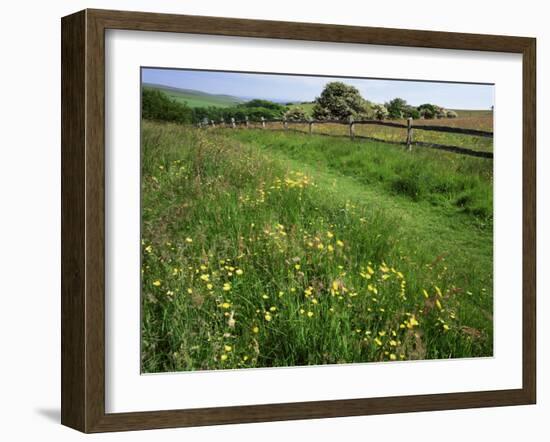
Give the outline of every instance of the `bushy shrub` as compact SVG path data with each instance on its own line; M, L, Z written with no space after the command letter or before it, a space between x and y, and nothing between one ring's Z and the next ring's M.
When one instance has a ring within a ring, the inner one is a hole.
M446 117L449 118L457 118L458 116L458 115L455 111L449 110L447 110L446 113Z
M288 120L293 121L301 121L306 120L307 116L303 108L298 106L297 106L288 110L284 113L284 117Z
M417 109L422 117L426 119L431 119L436 118L437 113L438 111L437 106L436 106L432 104L427 103L420 105Z
M436 107L436 118L439 119L446 118L447 112L444 108L437 106Z
M260 99L254 99L245 103L237 105L238 107L245 108L259 108L268 109L282 114L286 108L282 105L268 100Z
M233 117L238 122L244 121L247 116L250 121L260 121L262 117L267 120L277 119L281 117L285 107L275 103L264 100L253 100L249 102L231 107L224 108L212 106L208 107L198 107L193 109L193 122L201 122L205 119L217 122L222 120L229 122ZM269 107L259 106L264 105Z
M355 116L368 111L368 103L361 96L357 88L346 84L342 82L329 82L325 87L320 96L316 98L313 110L313 117L320 120L333 119L345 120L351 116Z
M155 89L143 88L142 91L142 118L150 120L166 121L180 123L191 123L193 120L193 110L183 103L177 102L161 91Z
M383 105L379 104L376 104L372 106L372 114L373 118L379 120L383 120L387 118L388 116L388 112L387 108Z
M410 107L404 99L400 98L395 98L385 104L388 112L388 117L392 119L403 119L406 109Z
M408 118L419 119L420 117L420 113L415 107L411 106L407 106L404 110L403 112L403 116L404 118Z

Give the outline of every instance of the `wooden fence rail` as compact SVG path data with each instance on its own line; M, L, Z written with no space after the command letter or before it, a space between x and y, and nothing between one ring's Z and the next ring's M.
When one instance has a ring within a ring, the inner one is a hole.
M266 123L282 123L282 130L287 131L296 129L290 129L289 125L293 124L302 125L308 125L308 132L311 136L314 132L314 124L334 124L345 125L349 127L349 135L344 136L353 140L356 138L366 139L395 144L406 145L408 150L412 150L412 146L428 147L451 152L484 158L493 158L493 153L489 152L479 151L463 147L416 141L413 140L413 129L419 130L459 134L483 137L489 138L493 138L493 132L448 126L426 125L413 125L413 119L409 118L406 124L376 120L355 120L351 117L348 121L338 120L316 120L312 119L306 120L273 119L267 120L262 117L260 122L262 129L267 129ZM401 128L407 130L405 142L387 140L366 136L361 136L356 134L355 129L355 125L377 125L389 127ZM198 127L227 127L236 128L239 126L250 127L250 123L247 117L242 121L237 121L231 117L231 125L226 125L223 119L217 123L213 120L198 123ZM342 136L342 135L326 134L318 133L318 135L337 136Z

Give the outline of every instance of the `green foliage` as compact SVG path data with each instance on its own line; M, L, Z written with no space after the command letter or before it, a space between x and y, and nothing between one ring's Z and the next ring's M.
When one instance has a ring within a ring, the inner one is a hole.
M262 117L268 120L277 119L281 117L286 108L279 104L266 100L255 99L248 102L231 107L198 107L193 109L194 115L194 122L201 122L205 120L218 122L222 119L227 122L232 118L239 122L244 121L247 116L250 121L260 121Z
M419 119L421 115L420 111L416 108L408 104L404 99L399 98L395 98L388 103L386 105L388 112L388 117L392 119L399 119L408 118Z
M388 116L388 112L387 108L383 105L379 104L374 104L372 107L372 114L373 118L379 120L383 120L387 118Z
M419 119L421 115L420 114L420 113L415 107L411 106L406 106L403 111L403 114L404 118L408 118Z
M261 99L254 99L242 104L238 107L251 108L262 108L267 109L281 113L286 109L283 105L267 100Z
M369 109L368 103L361 96L357 88L346 84L342 82L331 82L326 84L320 96L315 100L315 104L313 110L313 117L320 120L333 119L345 120L351 116L355 117L360 114L367 113Z
M303 108L299 106L297 106L288 110L284 113L284 117L288 120L293 121L305 121L308 117Z
M420 113L421 116L426 119L435 119L438 112L438 107L435 105L427 103L421 105L417 108Z
M399 98L394 98L389 102L385 104L388 111L389 118L394 119L400 119L404 118L404 111L408 106L407 102L403 99Z
M174 122L182 124L187 123L191 123L194 119L193 110L183 103L180 103L170 98L164 93L158 90L143 88L142 91L142 118L152 120Z

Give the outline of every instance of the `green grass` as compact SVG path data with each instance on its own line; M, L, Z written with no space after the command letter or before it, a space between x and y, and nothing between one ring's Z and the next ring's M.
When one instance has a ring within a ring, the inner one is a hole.
M241 99L227 95L223 95L209 94L201 91L178 89L160 85L153 85L145 84L143 88L160 90L174 100L181 103L185 103L190 107L207 107L212 106L224 108L233 106L243 102Z
M293 104L288 106L289 109L292 109L298 107L304 110L305 114L310 117L311 117L313 113L313 109L314 105L313 103L301 103L297 104Z
M489 161L432 151L406 152L393 145L257 130L200 130L144 121L142 137L142 371L147 372L302 365L376 361L485 356L492 355L492 167Z

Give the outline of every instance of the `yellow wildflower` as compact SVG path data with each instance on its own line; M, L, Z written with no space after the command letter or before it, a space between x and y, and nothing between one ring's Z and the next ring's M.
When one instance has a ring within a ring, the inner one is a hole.
M270 322L272 318L271 314L266 312L264 316L265 320L269 322L269 320Z
M192 243L193 242L192 238L188 237L184 240L188 243Z
M228 345L226 345L225 344L224 349L227 352L231 352L232 350L232 346Z
M315 315L314 314L312 311L308 311L307 314L308 317L311 318Z
M157 287L161 285L161 281L159 280L155 280L153 283L153 285Z
M240 275L244 275L242 274L244 273L242 269L237 269L235 272L236 274L240 276Z
M259 333L259 328L260 327L256 326L255 327L254 326L252 330L255 334Z
M226 354L222 354L220 357L221 361L223 361L227 360L228 356Z

